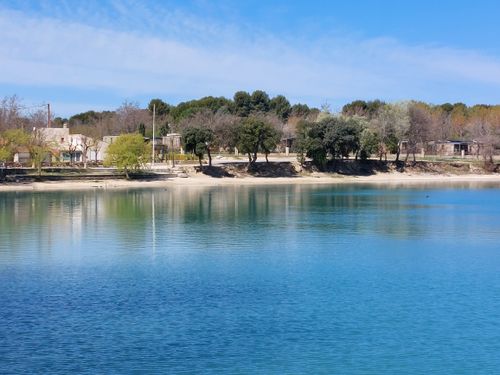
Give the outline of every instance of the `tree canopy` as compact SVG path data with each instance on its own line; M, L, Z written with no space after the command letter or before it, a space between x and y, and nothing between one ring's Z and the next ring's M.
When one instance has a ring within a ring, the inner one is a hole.
M145 142L144 138L141 134L135 133L123 134L117 137L113 143L108 146L104 164L108 166L115 166L120 170L124 171L128 179L129 177L129 170L137 170L143 167L146 163L150 161L151 155L150 148Z
M214 135L212 130L205 127L188 127L184 129L182 135L183 143L186 151L194 153L198 157L199 161L200 167L202 167L202 160L206 152L209 159L209 166L211 166L212 162L210 150L211 144L214 139Z
M149 102L148 106L148 110L152 113L154 108L155 109L156 115L160 117L168 115L170 111L171 107L171 106L162 100L157 98L158 99L153 99Z
M257 154L259 151L266 153L266 160L268 154L274 149L279 141L279 134L273 126L264 120L254 117L248 117L242 121L238 130L238 140L237 144L240 151L247 154L249 162L248 167L250 167L257 161Z
M361 135L363 127L359 119L343 117L328 117L319 122L305 122L301 123L298 137L299 160L303 161L304 155L311 158L318 167L325 167L329 155L332 158L348 158L351 153L357 156L361 146Z
M30 135L21 129L8 129L0 135L0 161L11 161L17 148L23 146L29 146L31 138Z
M289 102L286 98L286 97L282 95L278 95L270 100L270 104L269 106L270 110L274 111L279 118L284 122L286 122L291 113L292 108Z
M257 90L253 92L251 96L251 100L252 110L256 112L262 112L264 113L269 111L270 105L270 100L268 95L265 91L259 90Z

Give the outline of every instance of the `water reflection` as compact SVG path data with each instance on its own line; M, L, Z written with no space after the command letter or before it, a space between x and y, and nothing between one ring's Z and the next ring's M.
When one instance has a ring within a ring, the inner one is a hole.
M417 188L360 185L350 186L313 186L305 185L252 187L248 186L213 187L203 188L171 187L161 190L90 191L33 193L0 193L0 250L2 254L15 253L25 250L48 253L57 249L71 250L93 248L96 252L118 247L127 251L186 247L207 248L214 245L221 247L250 246L268 241L277 241L289 246L305 240L312 241L318 236L329 237L363 236L372 238L383 236L402 239L456 236L473 231L480 233L497 233L499 226L489 220L499 206L498 188L488 184L474 185L468 183L446 188L423 184Z
M421 186L417 188L373 186L270 186L260 187L168 188L164 190L99 191L0 195L0 373L207 373L383 373L392 367L402 373L460 373L467 367L469 374L498 368L500 289L498 242L500 235L500 188L485 188Z

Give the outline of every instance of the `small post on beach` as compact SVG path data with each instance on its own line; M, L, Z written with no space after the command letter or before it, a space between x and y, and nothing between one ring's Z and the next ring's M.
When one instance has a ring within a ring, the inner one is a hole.
M155 161L155 104L153 104L153 112L152 127L153 131L152 138L152 160L151 164L152 168L153 169Z

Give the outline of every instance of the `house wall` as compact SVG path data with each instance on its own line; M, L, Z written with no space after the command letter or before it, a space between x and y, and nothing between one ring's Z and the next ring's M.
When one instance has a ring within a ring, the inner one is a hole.
M467 155L471 154L472 148L472 144L468 142L448 142L444 143L436 143L436 151L438 155L445 156L452 156L461 155L462 151Z
M29 152L18 152L14 154L14 158L13 159L14 163L27 164L31 161L30 154Z
M104 141L97 141L97 147L93 146L94 142L88 142L90 138L80 134L70 134L69 129L67 128L42 128L37 130L39 130L44 138L49 144L52 147L60 151L59 161L64 162L73 162L80 163L84 161L83 154L86 149L86 161L102 162L106 155L106 148L118 137L112 136L104 137ZM72 149L72 155L68 152ZM87 141L88 146L84 145Z
M90 147L87 152L87 160L89 161L96 162L103 162L106 156L106 152L109 145L109 143L102 141L98 141L97 146L98 147Z
M176 151L181 150L181 145L182 147L181 140L181 135L176 133L170 133L163 137L162 138L162 144L166 146L169 150L172 150Z
M69 142L70 135L68 128L41 128L37 129L40 133L45 141L53 144L50 146L58 147L64 144Z

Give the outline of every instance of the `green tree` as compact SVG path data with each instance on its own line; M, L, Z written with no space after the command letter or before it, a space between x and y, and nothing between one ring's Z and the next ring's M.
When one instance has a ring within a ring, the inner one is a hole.
M385 104L383 101L377 100L367 102L362 100L357 100L343 106L342 110L342 114L346 116L360 116L370 118L370 119L376 115L378 110Z
M33 167L37 169L38 176L41 176L43 162L45 161L50 154L50 149L49 145L44 136L43 132L38 129L34 129L29 141L28 147L33 165Z
M30 135L21 129L9 129L4 132L0 137L0 161L8 161L12 160L17 148L23 146L28 146L30 142Z
M8 161L12 159L12 152L10 148L5 145L1 144L0 147L0 164L6 161Z
M260 146L260 150L264 153L267 163L269 163L268 157L271 152L275 149L281 138L281 134L273 127L267 123L262 132L261 136L262 138Z
M298 103L299 104L294 104L291 109L291 115L296 117L300 117L304 118L310 114L311 110L306 104L302 104Z
M327 151L324 144L324 141L326 129L325 123L316 123L301 121L298 125L297 144L298 154L297 152L298 160L302 165L305 161L305 157L308 157L312 159L313 164L320 168L324 168L326 166L327 158Z
M170 113L175 122L179 122L184 119L188 118L203 110L208 109L214 113L219 112L228 112L233 105L232 101L226 98L222 97L215 97L209 96L197 100L193 100L186 102L179 103L176 107L171 108Z
M188 127L184 129L182 136L183 142L185 149L189 152L193 152L197 156L199 160L200 168L202 168L202 160L206 152L209 160L209 166L212 166L212 161L210 149L212 143L214 139L214 135L212 130L207 128L201 127Z
M284 122L286 122L291 113L292 108L289 102L286 98L286 97L282 95L279 95L271 99L270 104L269 106L271 110L275 112L278 117Z
M252 101L251 97L249 93L244 91L239 91L235 93L233 98L234 104L233 103L234 114L241 117L246 117L250 114L252 107Z
M155 108L156 116L163 117L169 114L170 112L171 106L162 100L157 98L158 99L153 99L149 102L148 106L148 110L152 113L153 113L153 108Z
M371 155L379 151L380 140L377 133L370 129L365 127L360 135L360 159L364 160L368 159Z
M358 122L354 119L350 118L348 119L336 117L331 117L323 120L322 122L325 127L325 132L323 142L328 153L335 158L348 158L349 154L358 152L360 144L360 137L361 129Z
M347 118L330 116L325 118L319 122L312 123L308 122L300 122L298 129L298 135L297 140L299 161L303 162L304 155L312 159L314 164L320 168L324 168L327 162L328 155L334 158L348 158L351 153L357 154L360 149L360 137L362 129L362 123L355 118Z
M70 126L86 125L90 125L98 123L101 116L101 114L92 110L85 112L81 113L71 116L68 121ZM62 118L59 122L58 120L57 122L55 118L53 122L55 124L60 124L62 128L64 121Z
M145 124L144 123L140 123L138 127L138 131L140 135L141 134L144 138L146 134L146 132Z
M267 160L267 156L271 150L275 148L279 138L277 131L268 123L263 120L254 117L250 117L243 120L240 125L238 131L238 140L237 144L240 151L247 154L249 162L247 167L249 168L257 161L257 154L260 150L266 153L266 160Z
M261 90L257 90L252 93L251 97L251 101L252 111L265 113L269 111L270 104L270 100L268 94L265 92Z
M163 137L164 136L166 136L169 132L170 128L168 123L165 123L161 125L159 129L159 135Z
M121 134L113 143L108 146L106 157L104 163L107 166L115 166L120 170L124 171L127 179L130 179L129 172L131 170L137 170L144 166L150 160L151 154L150 149L144 141L143 136L137 133L133 133L129 134Z

